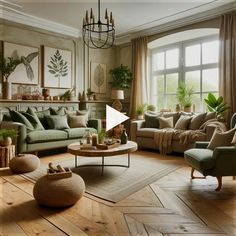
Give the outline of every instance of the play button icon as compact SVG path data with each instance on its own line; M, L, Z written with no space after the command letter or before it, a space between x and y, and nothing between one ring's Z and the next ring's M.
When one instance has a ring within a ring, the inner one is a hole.
M108 105L106 105L106 131L107 131L120 124L125 121L129 119L129 117L116 110Z

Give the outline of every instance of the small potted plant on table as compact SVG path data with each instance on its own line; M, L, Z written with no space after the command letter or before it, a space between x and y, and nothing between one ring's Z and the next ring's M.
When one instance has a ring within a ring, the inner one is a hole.
M1 129L0 132L0 145L6 147L6 146L10 146L12 143L12 138L15 138L17 135L17 131L13 129Z

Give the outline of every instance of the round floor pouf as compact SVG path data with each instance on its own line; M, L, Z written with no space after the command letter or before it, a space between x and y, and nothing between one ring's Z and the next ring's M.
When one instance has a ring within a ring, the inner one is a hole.
M36 183L34 187L33 192L34 197L39 204L44 206L51 207L65 207L70 206L76 203L83 195L85 191L85 184L83 180L79 175L75 174L72 173L72 176L67 178L55 179L48 179L46 175L40 178Z
M19 173L25 173L33 171L36 169L40 166L40 161L38 157L32 154L24 154L17 156L11 159L9 165L10 169L14 172Z

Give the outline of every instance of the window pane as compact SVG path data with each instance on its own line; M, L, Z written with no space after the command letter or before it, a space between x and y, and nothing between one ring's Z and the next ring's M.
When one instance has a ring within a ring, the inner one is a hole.
M166 74L166 93L175 93L177 92L178 82L178 73L173 73L171 74Z
M192 102L192 106L193 110L195 105L195 112L198 112L202 110L201 107L201 99L200 94L194 94Z
M189 46L185 48L185 65L187 66L191 66L200 65L200 44L196 44L198 45Z
M200 71L198 70L199 71L194 71L186 72L185 75L185 82L188 87L192 87L194 90L194 92L200 92Z
M219 87L218 85L219 81L218 67L214 69L207 69L202 71L202 88L203 92L212 91L218 91Z
M164 84L164 75L160 75L156 77L156 84L157 88L156 86L157 92L157 110L159 110L163 108L164 106L164 95L165 91Z
M153 57L153 64L152 62L153 71L162 70L164 69L164 52L162 52L160 53L154 54Z
M202 46L202 63L205 64L212 63L216 63L218 62L219 52L219 42L217 41L213 41L211 42L203 43Z
M167 95L167 106L165 108L171 109L171 111L175 111L176 107L176 103L177 105L178 103L176 96L177 95Z
M179 49L177 48L178 49L174 49L166 51L166 69L177 68L179 65Z

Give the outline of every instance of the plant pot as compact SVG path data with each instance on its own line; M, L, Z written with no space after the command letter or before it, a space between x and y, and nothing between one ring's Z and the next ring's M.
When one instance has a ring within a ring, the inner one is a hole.
M144 119L144 115L138 115L137 119L142 120Z
M11 145L12 144L12 140L11 137L8 137L4 138L4 139L0 141L0 145L6 147Z
M184 107L184 111L187 112L191 112L191 107Z
M12 96L11 91L11 82L5 81L7 82L2 82L2 91L3 99L11 100Z

